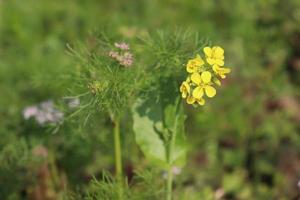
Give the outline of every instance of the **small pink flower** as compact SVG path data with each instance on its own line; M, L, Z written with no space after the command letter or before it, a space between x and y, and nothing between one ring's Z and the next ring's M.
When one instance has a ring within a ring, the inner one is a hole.
M116 45L114 46L122 50L129 50L130 48L128 44L123 42L121 43L117 43L113 44Z
M122 56L121 57L119 61L121 65L126 66L131 66L133 62L133 55L131 53L127 52Z
M23 115L25 119L28 119L34 116L39 112L37 106L28 106L30 107L26 107L23 111Z
M58 110L54 107L54 103L50 100L43 102L40 103L40 104L27 107L23 110L23 115L24 119L28 120L29 118L33 118L41 125L45 125L43 124L50 123L55 124L62 123L64 117L64 113Z
M114 51L110 51L109 54L110 57L115 58L115 59L119 57L119 53Z
M118 48L121 50L114 51L112 50L108 53L109 57L110 57L119 62L120 65L127 67L132 65L133 63L133 54L129 52L129 45L127 43L121 42L123 43L116 43L114 44L116 48Z

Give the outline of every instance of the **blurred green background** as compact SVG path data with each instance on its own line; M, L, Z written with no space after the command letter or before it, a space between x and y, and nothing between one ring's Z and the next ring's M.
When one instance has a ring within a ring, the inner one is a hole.
M83 199L85 193L95 186L89 181L94 177L100 178L103 170L113 171L113 153L109 119L105 119L101 114L95 117L84 127L77 126L75 121L68 121L58 130L53 133L53 128L39 125L33 121L23 119L22 112L25 107L48 100L58 101L67 94L68 85L72 84L65 75L75 69L73 59L67 52L67 45L80 41L86 41L90 33L100 27L107 26L124 37L125 41L151 30L162 28L171 29L177 27L200 33L200 36L225 49L226 65L232 68L232 73L217 96L204 107L199 109L186 108L188 116L186 125L189 148L187 165L176 178L175 195L179 199L223 199L268 200L273 199L288 200L300 198L300 129L300 1L296 0L215 0L207 1L185 0L59 0L0 0L0 160L0 199ZM149 169L144 158L133 140L133 134L129 123L123 123L123 130L127 133L123 137L125 170L130 180L134 172ZM132 189L136 192L143 192L143 188L133 180ZM156 176L150 184L160 186L161 183Z

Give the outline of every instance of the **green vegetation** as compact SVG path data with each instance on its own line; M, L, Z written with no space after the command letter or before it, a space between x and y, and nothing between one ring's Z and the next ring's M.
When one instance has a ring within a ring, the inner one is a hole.
M103 199L158 200L166 198L166 192L172 188L174 200L214 199L227 200L265 200L274 199L287 200L299 198L300 160L300 100L300 2L296 0L208 1L182 0L126 0L66 0L62 1L50 0L36 1L0 0L0 137L0 199ZM217 96L206 101L206 105L194 108L183 101L178 104L179 86L186 77L185 64L205 47L219 45L225 49L226 64L232 71L217 90ZM113 44L123 42L129 44L134 63L124 66L132 58L124 56L127 50L119 50ZM122 59L108 54L111 50L123 55ZM42 113L52 113L46 116Z

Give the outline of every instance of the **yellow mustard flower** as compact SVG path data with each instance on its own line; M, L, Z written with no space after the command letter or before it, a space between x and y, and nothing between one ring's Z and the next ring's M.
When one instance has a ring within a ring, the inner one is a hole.
M196 100L193 96L189 95L187 98L187 103L189 104L193 104L197 101Z
M203 106L205 103L205 102L204 98L199 98L201 99L197 99L196 101L199 105Z
M188 82L186 81L184 81L180 87L180 91L182 94L182 98L186 98L187 96L190 92L190 86Z
M182 98L185 98L188 104L197 105L204 105L206 96L210 98L214 97L216 94L215 84L219 86L221 85L220 77L222 79L226 78L226 75L232 71L228 68L224 66L224 51L221 47L217 46L207 47L203 49L205 56L205 62L199 54L194 58L189 60L186 66L186 69L189 74L186 80L181 84L180 89L181 94Z
M204 65L204 62L200 55L199 54L195 57L197 58L191 59L189 60L186 66L186 68L187 72L192 73L197 72L200 67Z
M205 91L206 96L207 96L211 98L215 96L216 94L216 90L215 88L210 85L212 85L211 80L212 76L210 72L209 71L205 71L201 73L201 75L198 73L193 73L191 77L192 82L196 84L197 85L195 89L193 90L192 95L193 97L197 99L201 99L203 96Z
M226 78L226 74L230 73L232 71L228 68L224 67L220 67L217 65L213 65L213 67L212 67L214 72L223 79Z
M222 66L224 65L224 51L221 47L217 46L213 46L215 47L206 47L203 49L205 54L207 63L211 65L215 65Z
M189 95L187 99L187 103L190 104L198 103L200 105L204 105L205 104L205 100L203 98L197 99L191 95Z

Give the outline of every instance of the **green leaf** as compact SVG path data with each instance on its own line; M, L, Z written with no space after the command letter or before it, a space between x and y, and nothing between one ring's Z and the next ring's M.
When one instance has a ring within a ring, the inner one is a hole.
M162 167L166 167L172 165L182 166L185 162L186 152L186 147L184 131L184 125L185 117L181 104L178 111L175 104L170 104L163 108L161 102L150 99L151 100L139 100L134 106L132 110L133 116L133 129L135 133L135 139L137 143L149 161L155 164L158 164ZM172 137L175 137L174 145L171 154L170 154L169 149ZM167 118L172 123L168 123L167 127L166 123L162 123L166 120L163 118ZM163 137L168 134L168 137ZM170 158L169 159L169 155L172 155Z
M167 157L166 148L164 142L162 138L163 131L162 120L162 110L160 105L159 107L153 99L149 99L147 100L138 100L136 104L134 105L132 110L133 116L133 129L135 133L135 139L137 143L140 147L142 151L150 162L165 166L167 165Z

